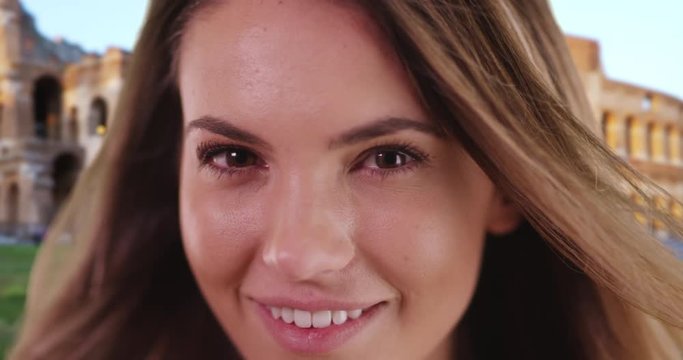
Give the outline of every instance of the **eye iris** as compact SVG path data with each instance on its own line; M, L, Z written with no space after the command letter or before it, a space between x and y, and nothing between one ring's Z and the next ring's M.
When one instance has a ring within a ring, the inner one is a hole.
M404 154L399 152L393 151L381 151L376 154L375 159L378 168L394 168L399 167L405 165L408 157Z
M227 165L231 167L246 167L250 166L255 165L256 161L255 156L249 152L244 150L238 149L231 149L225 152L225 160Z

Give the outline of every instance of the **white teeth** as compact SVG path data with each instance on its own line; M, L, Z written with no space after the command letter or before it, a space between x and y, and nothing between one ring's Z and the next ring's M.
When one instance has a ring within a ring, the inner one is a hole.
M288 324L291 324L294 320L294 311L290 308L282 308L281 316L283 321Z
M290 324L294 323L298 328L325 328L331 326L332 324L341 325L345 323L350 319L354 320L359 318L363 313L363 309L349 310L324 310L312 312L284 307L283 308L275 307L269 307L271 314L274 319L282 319L285 323Z
M282 308L272 307L270 308L272 316L275 319L277 319L281 316L282 312Z
M332 320L336 325L340 325L346 322L347 320L347 312L343 310L339 310L341 311L334 311L332 314Z
M325 328L330 326L332 321L332 312L330 311L318 311L312 314L312 324L314 328Z
M297 327L304 328L310 328L312 323L312 317L311 312L295 309L294 312L294 322Z
M356 309L358 310L353 310L348 312L348 317L352 319L358 319L362 314L362 309Z

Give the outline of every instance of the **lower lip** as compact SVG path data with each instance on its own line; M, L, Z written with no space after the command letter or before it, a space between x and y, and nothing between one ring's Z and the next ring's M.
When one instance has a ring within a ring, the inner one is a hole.
M362 330L384 305L384 303L377 304L363 311L362 316L355 320L349 319L343 325L337 325L333 324L325 328L300 328L293 324L288 324L280 319L274 319L269 308L265 305L254 302L257 311L261 316L264 321L267 328L276 341L287 350L298 353L316 354L327 353L332 351L340 347L355 335Z

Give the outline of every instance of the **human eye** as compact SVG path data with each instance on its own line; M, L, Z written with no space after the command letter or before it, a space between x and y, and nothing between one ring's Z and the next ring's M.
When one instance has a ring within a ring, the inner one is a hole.
M363 153L353 170L368 172L373 175L378 175L384 177L406 171L413 170L429 162L429 155L411 144L403 143L390 143L374 146Z
M220 175L234 175L243 174L252 170L262 169L266 167L265 162L253 151L245 147L237 145L208 142L200 144L197 148L197 157L200 163L200 168L207 168L218 173Z

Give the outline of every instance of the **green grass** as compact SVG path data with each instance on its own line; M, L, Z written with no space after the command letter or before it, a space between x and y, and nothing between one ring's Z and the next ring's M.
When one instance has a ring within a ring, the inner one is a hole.
M19 320L23 310L26 294L26 290L30 269L37 250L36 246L12 245L0 245L0 359L4 358L18 328Z

